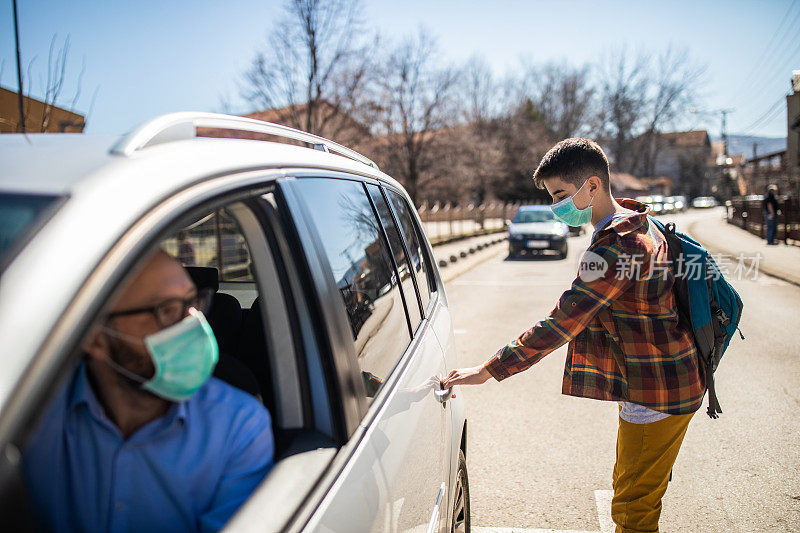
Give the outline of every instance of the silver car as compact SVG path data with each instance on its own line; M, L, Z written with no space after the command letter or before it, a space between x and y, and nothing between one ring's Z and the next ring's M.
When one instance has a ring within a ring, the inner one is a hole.
M119 139L70 134L0 136L0 369L0 482L3 516L25 527L25 496L19 473L27 437L59 385L81 360L80 340L104 312L118 287L149 252L159 246L180 259L198 286L217 290L208 318L221 350L216 376L257 396L272 414L277 464L225 527L231 531L315 531L326 532L409 531L469 531L469 493L466 469L467 427L462 396L441 388L440 377L457 366L450 310L432 250L405 189L366 158L331 141L282 126L225 115L180 113L158 117ZM308 147L264 140L196 137L197 130L234 131L303 143Z

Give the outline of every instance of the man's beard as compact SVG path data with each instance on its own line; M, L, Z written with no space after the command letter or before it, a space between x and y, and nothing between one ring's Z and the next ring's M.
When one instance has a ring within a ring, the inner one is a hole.
M123 340L107 335L109 350L109 354L112 361L126 370L142 378L142 381L146 381L152 378L155 373L155 368L149 355L138 350L131 344ZM116 372L119 382L126 387L151 394L141 388L141 383L119 372Z

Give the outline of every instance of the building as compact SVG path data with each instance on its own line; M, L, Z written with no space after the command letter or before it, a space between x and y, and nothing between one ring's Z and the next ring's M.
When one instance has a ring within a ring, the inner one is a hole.
M663 133L658 135L657 142L658 149L656 154L653 175L670 178L676 193L691 196L711 195L712 185L709 181L708 167L712 157L712 145L706 129L689 131Z
M85 120L84 116L37 99L23 96L23 104L26 118L25 123L27 133L82 133L85 127ZM16 133L21 131L18 93L0 86L0 133Z
M614 196L618 198L632 198L649 194L650 190L649 186L645 181L627 173L616 172L612 171L609 177L611 190Z
M800 198L800 71L793 71L792 76L792 93L786 97L787 101L787 139L786 162L787 172L789 180L793 186L792 191L795 198Z
M743 180L743 186L740 191L742 195L766 194L767 185L774 184L778 186L779 194L788 194L795 198L800 198L800 71L794 71L792 79L792 94L786 95L787 107L787 140L786 149L748 158L742 167Z

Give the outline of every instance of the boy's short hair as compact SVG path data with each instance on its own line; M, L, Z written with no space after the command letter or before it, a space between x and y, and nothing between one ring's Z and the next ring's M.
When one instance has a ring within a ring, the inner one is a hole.
M543 180L553 177L557 177L579 188L590 176L596 176L600 178L604 190L609 191L609 163L603 151L597 143L589 139L577 137L562 140L550 149L542 159L533 176L534 184L540 189L544 188Z

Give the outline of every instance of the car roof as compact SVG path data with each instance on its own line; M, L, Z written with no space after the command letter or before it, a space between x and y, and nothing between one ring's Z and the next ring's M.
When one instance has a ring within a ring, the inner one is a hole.
M78 180L88 175L93 171L111 162L113 158L110 149L118 139L118 136L71 134L8 134L0 136L0 190L7 192L20 192L36 194L67 194Z
M177 164L187 159L201 158L191 167L212 169L220 172L260 168L315 168L357 173L381 180L400 188L398 183L375 168L340 155L283 143L269 141L227 138L195 138L147 147L128 156L112 153L121 137L65 133L61 134L7 134L0 137L0 192L69 195L94 176L101 173L109 177L107 170L111 167L137 166L147 159L160 160L167 164L171 158ZM116 184L119 188L144 186L147 180L125 179L122 172L112 178L120 181ZM180 178L176 173L174 186L181 187Z

